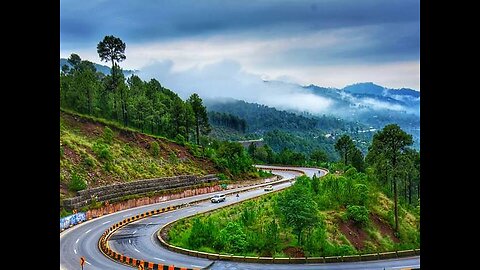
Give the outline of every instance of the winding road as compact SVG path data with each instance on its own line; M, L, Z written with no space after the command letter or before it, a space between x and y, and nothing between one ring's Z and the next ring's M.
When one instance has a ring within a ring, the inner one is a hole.
M383 260L342 263L314 264L265 264L245 263L226 261L216 261L184 255L170 251L161 246L156 236L156 232L165 224L174 220L231 204L235 202L262 195L266 193L263 188L259 188L243 192L238 198L233 195L227 195L225 202L214 204L206 201L173 211L159 214L131 223L115 232L109 241L109 246L114 250L127 256L148 261L184 267L194 268L223 269L341 269L407 269L420 267L420 256ZM152 210L173 205L187 203L204 198L208 198L220 192L215 192L144 206L129 209L117 212L94 219L88 221L68 229L60 234L60 270L66 270L81 269L79 263L81 255L86 258L84 270L129 269L133 268L114 261L102 254L98 247L98 241L103 232L111 225L128 217ZM272 170L272 172L288 179L292 179L300 174L296 172L277 170L283 168L274 166L261 166ZM323 176L326 172L318 169L295 167L294 169L303 171L309 176ZM274 185L274 189L281 189L291 186L290 181ZM241 191L252 187L245 187L234 190Z

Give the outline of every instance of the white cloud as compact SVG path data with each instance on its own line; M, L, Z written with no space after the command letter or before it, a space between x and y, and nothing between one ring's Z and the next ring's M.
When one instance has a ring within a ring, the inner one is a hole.
M185 98L194 92L205 98L216 98L227 97L244 100L248 102L254 102L263 104L281 109L287 109L307 111L313 113L326 113L333 103L330 99L317 96L306 91L300 87L292 84L288 84L271 82L265 83L260 76L244 71L239 63L231 60L225 60L223 61L205 65L201 67L197 66L186 70L175 71L172 66L172 61L157 62L143 68L139 74L142 79L147 80L153 77L157 78L164 86L173 90L178 93L181 97Z

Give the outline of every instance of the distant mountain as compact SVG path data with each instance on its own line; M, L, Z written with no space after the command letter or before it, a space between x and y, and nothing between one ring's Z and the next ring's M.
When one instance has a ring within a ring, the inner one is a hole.
M307 136L317 136L321 134L337 134L347 133L357 136L361 140L367 143L375 131L381 129L387 124L396 123L406 132L413 135L414 147L418 149L420 141L420 92L407 88L391 89L371 83L360 83L347 86L342 89L321 87L314 84L306 86L278 81L263 81L272 88L284 86L293 89L298 88L298 91L307 91L330 101L328 112L320 115L299 109L295 110L291 109L284 111L278 108L226 98L221 100L220 99L206 100L205 104L209 110L227 113L237 116L246 120L248 125L247 132L263 136L266 132L277 130L296 133L303 137Z
M111 68L108 66L95 63L93 63L97 71L107 75L111 73ZM138 70L123 70L125 77L129 77L129 76L138 72ZM60 58L60 70L62 66L66 64L67 65L70 67L72 66L66 61L68 60L64 58Z

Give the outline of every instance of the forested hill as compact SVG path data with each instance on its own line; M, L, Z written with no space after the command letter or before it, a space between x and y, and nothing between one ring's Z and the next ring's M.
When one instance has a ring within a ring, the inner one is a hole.
M111 68L105 65L97 64L98 63L93 63L94 67L95 67L96 71L103 73L105 75L107 75L111 73ZM68 64L68 60L64 58L60 58L60 71L63 65L66 65L71 68L72 66L69 62ZM136 70L122 70L125 77L131 76L131 75L136 73L138 71Z
M262 133L273 130L294 131L306 132L307 131L313 131L319 129L326 131L340 130L345 129L348 124L347 122L333 117L324 116L318 117L308 117L289 112L278 110L274 108L259 104L253 103L249 103L244 101L231 99L233 100L225 101L205 100L205 105L209 111L213 111L231 114L245 120L247 123L246 133L264 134Z

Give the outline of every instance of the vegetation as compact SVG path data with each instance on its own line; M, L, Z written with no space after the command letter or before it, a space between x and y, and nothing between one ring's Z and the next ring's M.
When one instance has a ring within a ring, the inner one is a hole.
M397 186L399 177L403 174L407 176L402 178L411 178L412 173L417 175L416 168L412 163L416 163L416 155L413 149L408 150L407 146L412 145L412 136L406 133L396 124L391 124L384 127L384 129L374 135L373 140L368 156L368 162L372 165L377 176L385 182L390 179L393 188L395 209L395 230L399 231L398 202L398 190ZM409 179L403 182L410 184L411 180ZM411 185L409 185L411 195ZM405 164L407 166L401 166Z
M111 62L111 74L107 75L97 72L93 63L81 59L79 55L72 53L68 60L68 65L63 65L60 74L60 105L62 110L82 119L87 122L103 122L106 126L100 126L96 123L88 123L95 126L94 130L73 121L69 115L67 123L61 123L61 190L66 194L81 189L119 181L186 174L224 173L231 180L259 178L257 170L252 166L253 161L239 143L216 141L207 136L211 129L206 109L201 98L195 92L185 102L174 92L162 86L157 80L143 81L135 74L126 79L118 63L126 59L125 52L126 44L119 38L107 35L97 46L97 51L103 61ZM85 187L79 179L70 184L75 169L78 176L85 180ZM135 135L135 131L142 132Z
M361 153L347 135L337 141L339 151L343 159L338 163L330 163L331 173L321 178L303 176L298 178L293 186L285 190L213 212L196 216L194 222L190 219L183 219L173 225L169 232L169 240L172 244L186 248L217 253L233 253L237 255L264 256L327 256L377 252L416 248L420 245L420 221L418 200L413 200L414 196L420 196L414 189L415 185L419 185L419 153L407 147L411 141L409 136L396 125L388 125L382 130L376 133L365 164ZM261 147L250 146L247 152L256 159L262 158L286 162L293 162L301 160L302 164L323 162L325 155L320 151L316 151L308 159L300 154L286 149L277 155L265 144ZM205 235L201 230L212 232L204 242L193 245L186 239L195 238L196 234ZM403 200L397 200L398 193L404 194ZM404 187L399 191L394 191L398 187Z
M214 163L207 159L195 156L186 148L164 138L148 136L107 122L71 113L60 112L60 149L63 154L60 158L60 190L64 195L72 196L74 191L113 183L166 176L171 176L185 174L194 174L201 175L219 172ZM169 157L170 153L178 159L174 162Z
M180 220L170 228L168 235L171 244L185 248L215 253L254 256L274 256L278 257L299 256L330 256L389 251L410 248L418 248L420 243L419 236L419 214L401 207L401 232L396 236L393 232L393 222L391 218L393 203L378 190L373 176L353 170L342 175L327 175L319 181L303 176L298 178L292 187L281 192L268 194L261 197L216 211ZM349 233L348 228L360 231L364 238L359 240Z
M205 107L197 94L193 93L187 101L183 101L177 94L162 86L157 80L153 79L147 82L143 81L135 74L126 79L118 63L126 59L125 52L126 45L119 38L112 36L106 36L97 46L97 50L101 59L112 63L111 74L107 75L97 71L93 63L83 60L76 54L71 54L68 60L69 66L63 65L60 77L60 104L61 108L96 117L107 119L138 130L142 132L174 139L180 134L187 142L200 143L200 136L208 134L210 129ZM195 135L195 140L193 140L191 135Z

